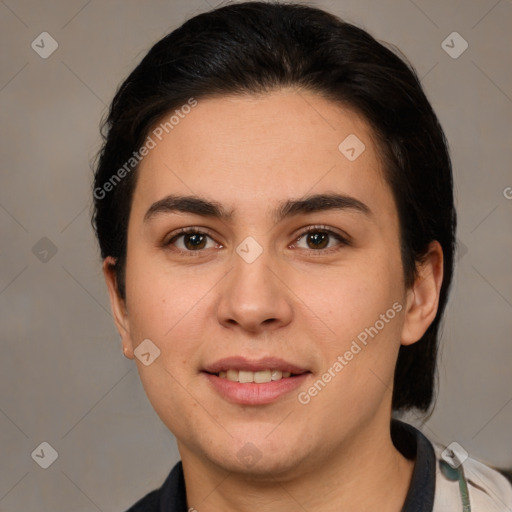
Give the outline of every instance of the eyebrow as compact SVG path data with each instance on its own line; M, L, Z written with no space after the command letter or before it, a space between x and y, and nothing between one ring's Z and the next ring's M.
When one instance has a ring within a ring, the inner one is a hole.
M275 221L279 222L284 219L303 214L332 210L346 210L356 212L371 217L372 213L367 205L354 197L333 193L328 194L317 194L294 200L288 200L279 205L272 213ZM148 222L155 217L161 214L180 213L186 213L228 221L232 220L234 216L234 210L226 210L222 204L196 196L169 195L152 204L144 216L144 223Z

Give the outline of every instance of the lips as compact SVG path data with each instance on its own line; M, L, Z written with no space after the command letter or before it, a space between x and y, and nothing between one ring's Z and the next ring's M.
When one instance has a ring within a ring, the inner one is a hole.
M250 360L244 357L239 356L220 359L213 363L206 365L202 372L206 380L215 392L227 401L239 405L250 406L269 405L290 394L304 383L312 373L307 369L277 357L267 357L256 360Z

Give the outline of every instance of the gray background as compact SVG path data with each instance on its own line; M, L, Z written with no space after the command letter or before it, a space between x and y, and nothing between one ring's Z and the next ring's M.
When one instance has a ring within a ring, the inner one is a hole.
M99 148L98 124L119 83L158 39L190 17L215 5L214 0L176 1L0 0L0 134L1 146L0 231L0 342L0 511L122 511L150 490L159 486L178 457L174 438L160 421L144 395L134 362L124 358L110 311L96 245L90 225L91 172L89 163ZM431 440L447 445L456 440L474 457L500 467L512 467L512 342L512 239L511 235L512 201L511 149L512 89L511 42L512 3L506 0L410 1L331 0L314 3L366 28L379 39L396 44L414 64L450 141L454 166L461 252L443 336L439 375L441 389L434 414L421 428ZM30 455L45 440L58 452L58 459L47 469L42 469ZM60 46L47 60L40 57L30 45L45 30ZM467 50L455 60L440 45L455 30L470 44Z

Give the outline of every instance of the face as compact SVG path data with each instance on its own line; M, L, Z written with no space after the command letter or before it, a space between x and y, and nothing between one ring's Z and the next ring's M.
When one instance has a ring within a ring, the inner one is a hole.
M146 394L162 420L176 436L182 457L192 457L225 470L256 474L292 472L317 465L355 445L353 441L378 424L389 424L393 373L400 344L416 341L428 326L429 318L414 324L414 309L422 300L405 286L400 252L398 215L369 126L360 116L313 93L283 90L260 96L227 97L202 100L151 149L140 165L129 221L126 272L126 304L110 293L127 356L135 358ZM142 359L133 355L138 346L144 347ZM180 201L178 196L190 196L198 201Z

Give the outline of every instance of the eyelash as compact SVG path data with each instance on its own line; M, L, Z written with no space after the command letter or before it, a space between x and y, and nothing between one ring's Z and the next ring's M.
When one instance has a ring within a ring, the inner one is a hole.
M311 253L315 253L328 254L339 250L344 246L349 246L350 244L349 239L323 225L314 225L307 228L294 238L294 244L298 242L303 237L311 233L323 233L338 240L340 242L337 246L324 249L303 249ZM163 243L163 247L170 247L179 238L188 234L194 234L205 235L214 240L207 230L203 230L193 227L189 227L185 228L182 228L167 241ZM189 256L201 256L206 249L200 249L195 251L179 249L172 249L176 252L185 253Z
M312 254L318 253L323 254L328 254L339 251L342 247L350 245L348 238L337 232L323 225L314 225L309 227L302 231L299 235L294 238L294 244L298 243L299 240L311 233L320 233L327 234L330 238L334 238L339 242L336 246L324 249L303 249Z

